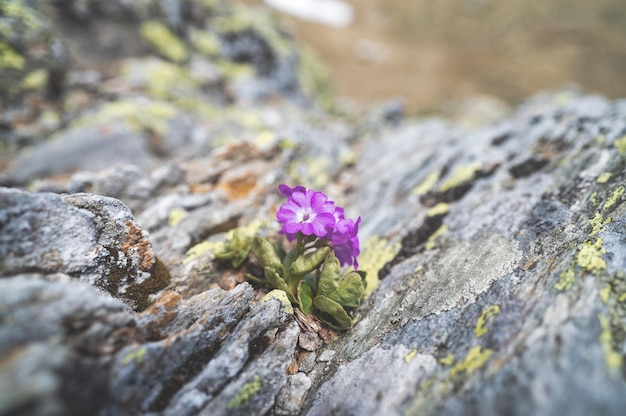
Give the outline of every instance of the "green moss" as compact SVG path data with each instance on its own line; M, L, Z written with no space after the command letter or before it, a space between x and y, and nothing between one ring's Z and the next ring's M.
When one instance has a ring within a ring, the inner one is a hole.
M490 305L486 308L485 308L478 319L476 326L474 330L475 336L479 338L488 332L487 324L487 320L496 315L501 311L499 305Z
M231 410L235 408L238 408L247 406L252 398L260 391L263 385L262 379L257 375L255 375L252 380L247 383L243 385L240 391L236 396L231 399L227 405L227 409Z
M475 163L470 165L460 167L456 170L454 175L448 179L441 185L440 190L442 192L455 188L462 184L466 183L470 181L475 177L476 173L482 169L482 165L479 163Z
M483 366L493 354L493 351L489 349L482 350L481 346L476 346L468 351L468 353L464 359L453 367L451 368L450 373L451 377L456 377L463 373L470 374Z
M292 315L294 314L294 310L292 305L285 291L278 289L274 289L261 298L260 302L265 302L271 299L277 299L282 305L281 309L286 313Z
M596 182L602 184L607 183L610 179L612 177L612 173L610 172L605 172L603 173L597 177Z
M624 186L625 185L621 185L617 187L612 191L610 196L604 201L603 208L604 210L610 209L616 205L616 204L621 203L621 199L626 189Z
M574 282L575 276L574 264L573 263L559 275L559 279L553 287L557 290L562 291L570 289Z
M43 69L38 69L31 72L25 76L22 80L21 84L22 88L27 89L40 89L44 88L47 83L48 79L48 72Z
M444 224L443 224L429 237L425 245L425 249L427 250L431 250L436 247L436 240L442 235L448 231L448 226Z
M580 267L589 272L596 275L606 269L606 262L602 256L607 251L603 246L603 241L601 238L597 238L595 242L587 241L583 243L575 259L575 261Z
M605 354L605 362L607 367L612 371L618 371L622 366L623 358L621 354L613 349L613 340L609 318L605 315L601 314L598 316L601 327L600 341Z
M618 151L621 155L626 156L626 135L623 136L615 140L614 145Z
M159 54L175 62L181 62L186 60L188 56L187 50L185 45L167 26L160 22L156 21L149 21L142 24L141 29L141 34Z
M140 348L132 351L128 353L122 358L121 363L122 365L126 365L133 361L137 363L140 363L144 361L147 350L144 346Z
M440 173L437 171L433 171L428 174L420 184L411 191L412 194L420 196L424 195L430 192L440 178Z
M367 297L375 290L379 283L378 274L385 264L392 260L397 254L402 246L399 242L392 245L385 239L377 236L372 236L363 244L361 253L359 257L359 270L366 271L366 276L367 284L364 295Z
M24 68L25 63L25 59L4 42L0 42L0 70L5 69L15 69L20 70Z
M432 217L442 215L448 212L449 210L449 204L442 202L440 202L431 208L427 213L427 217Z

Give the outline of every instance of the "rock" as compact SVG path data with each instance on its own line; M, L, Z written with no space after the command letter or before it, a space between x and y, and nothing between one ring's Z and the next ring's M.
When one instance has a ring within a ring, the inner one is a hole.
M63 273L88 282L112 294L123 298L139 309L144 308L149 294L165 286L169 281L169 274L166 267L154 255L146 232L139 227L129 209L119 201L111 198L87 194L78 194L63 196L49 193L35 194L17 190L1 188L0 193L0 259L0 269L4 276L26 272L53 273Z

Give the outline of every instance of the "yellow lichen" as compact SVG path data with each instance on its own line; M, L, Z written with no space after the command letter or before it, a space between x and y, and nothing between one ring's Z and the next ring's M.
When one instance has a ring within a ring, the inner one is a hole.
M141 35L163 56L175 62L181 62L186 60L188 55L187 50L184 44L167 26L160 22L156 21L148 21L141 26Z
M611 331L609 318L605 315L601 314L598 316L601 327L600 339L605 355L605 362L607 367L612 371L621 370L623 358L621 354L613 349L613 340Z
M602 301L606 304L608 301L610 296L611 290L611 286L607 284L604 288L599 291L599 294Z
M596 206L600 203L599 202L597 199L597 195L598 195L597 191L594 191L590 196L589 201L595 206Z
M615 140L614 145L617 148L618 152L624 156L626 156L626 135L623 136Z
M447 356L440 359L439 358L439 363L443 365L449 366L453 364L454 364L455 358L454 354L451 353L447 355Z
M134 350L128 353L121 359L121 363L122 365L126 365L133 361L137 363L142 363L140 362L144 361L147 350L145 347L143 347L136 350Z
M217 56L220 51L220 44L219 40L216 35L210 32L200 30L192 28L190 32L190 40L193 47L201 53L205 55L210 57Z
M626 292L624 293L622 293L618 299L619 302L625 302L626 300Z
M417 349L412 349L404 358L404 359L406 363L410 363L416 356L418 352Z
M182 264L185 265L198 258L210 251L216 253L214 252L222 251L225 247L225 242L211 242L205 241L195 245L187 250L185 258L182 260Z
M25 59L4 42L0 42L0 69L8 68L17 69L22 69L25 64Z
M183 220L188 217L188 212L183 209L179 208L174 208L170 210L168 217L168 224L171 226L176 226Z
M216 65L220 72L223 77L227 79L248 78L252 76L254 72L252 66L247 63L238 63L227 60L221 59L216 62Z
M276 299L282 304L281 309L286 313L292 315L294 314L294 310L292 305L287 296L286 292L282 290L278 289L274 289L261 298L260 302L265 302L271 299Z
M332 112L334 105L329 71L321 62L310 48L305 47L300 49L298 71L298 76L303 92L308 96L316 98L323 108Z
M626 189L624 185L620 185L613 190L611 194L605 201L603 207L605 209L609 209L616 205L619 202L621 202L621 199Z
M363 244L362 251L359 257L359 269L366 272L367 285L364 296L368 296L375 290L379 283L378 274L384 265L393 259L401 248L401 244L397 243L390 245L386 239L376 236L372 236Z
M565 290L570 289L574 281L575 277L575 272L573 264L564 271L559 275L559 279L554 286L555 289L561 291Z
M607 251L603 246L603 241L601 238L597 238L595 242L587 241L583 243L575 259L575 261L580 267L589 272L597 275L597 274L606 269L606 263L602 256Z
M610 172L605 172L603 173L597 177L596 182L602 184L607 183L610 179L612 177L612 173Z
M181 100L193 95L197 88L199 83L191 77L187 69L172 63L155 58L149 61L146 69L147 73L147 92L152 96L156 98L168 100L173 100L177 103Z
M486 308L485 308L478 319L476 326L474 330L475 336L479 338L488 332L488 329L486 324L488 319L496 315L500 312L500 307L497 305L490 305Z
M22 79L21 86L25 89L42 89L46 84L48 80L48 72L43 69L38 69L33 71L28 74Z
M592 226L592 230L589 237L595 237L598 233L606 231L606 227L611 221L611 217L607 217L606 219L602 216L600 212L596 212L595 216L589 221Z
M243 385L240 391L236 396L231 399L227 405L227 409L231 410L238 407L243 407L248 405L250 401L261 389L263 385L263 381L258 375L254 375L253 379L247 383Z
M429 237L425 245L425 249L428 250L435 248L437 238L438 238L446 232L448 231L448 229L447 225L443 224Z
M414 188L411 192L414 195L421 196L427 194L435 185L439 179L440 175L439 171L433 171L428 174L422 181L419 185Z
M293 178L294 182L299 183L312 188L322 188L327 184L330 179L328 172L332 162L332 160L328 156L320 155L321 156L300 159L296 160L287 167L288 174Z
M441 193L446 191L457 187L460 185L472 180L478 172L482 169L482 165L479 163L475 163L473 164L459 167L455 172L453 176L449 178L440 186Z
M448 212L449 210L449 204L442 202L440 202L431 208L427 213L427 217L432 217L442 215Z
M482 350L481 346L476 346L468 351L468 353L464 359L453 367L451 368L450 373L451 377L455 377L462 373L470 374L480 368L486 363L493 353L492 349L486 349Z

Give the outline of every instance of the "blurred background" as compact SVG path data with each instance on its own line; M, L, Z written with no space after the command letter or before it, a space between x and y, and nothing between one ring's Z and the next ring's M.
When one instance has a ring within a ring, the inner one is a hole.
M319 58L328 65L336 92L366 103L376 103L391 97L403 97L409 113L446 112L463 107L466 98L483 97L483 103L515 105L532 95L543 91L575 86L585 93L597 93L611 98L626 97L626 2L622 0L540 0L508 1L484 0L354 0L343 1L325 0L247 0L249 4L265 4L274 7L291 24L299 39L317 52Z

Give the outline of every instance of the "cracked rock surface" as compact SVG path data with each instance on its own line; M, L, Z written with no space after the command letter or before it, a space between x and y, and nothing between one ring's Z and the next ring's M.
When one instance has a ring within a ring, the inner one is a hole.
M384 109L327 111L318 105L327 96L288 33L268 19L251 19L257 12L220 2L50 2L46 5L8 0L23 13L9 23L48 16L37 33L73 46L90 70L61 66L68 76L46 88L63 88L64 95L51 97L39 91L13 89L3 116L5 156L0 157L0 342L0 415L96 414L101 415L355 415L500 415L622 415L626 402L626 101L564 93L534 97L497 123L468 132L451 120L389 118ZM368 273L367 299L355 312L357 323L340 334L305 316L267 288L245 282L245 274L260 271L252 260L239 267L215 257L221 244L245 233L275 234L280 182L322 189L352 217L362 216L360 267ZM89 39L125 70L105 71L81 45ZM110 33L111 44L100 44L82 20L87 19L101 29L114 22L119 33ZM14 80L28 73L14 68L7 72ZM25 104L33 94L40 98L37 109ZM35 56L23 61L48 70ZM108 147L103 153L88 143ZM49 124L52 110L58 123ZM86 39L71 38L72 30Z

